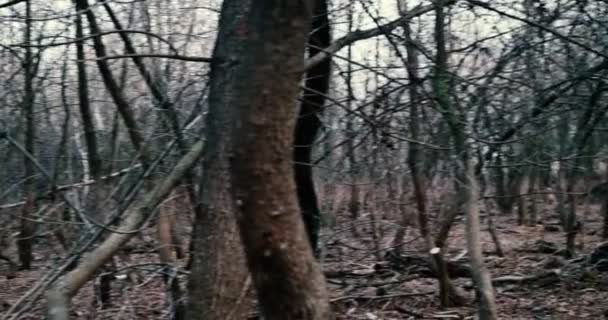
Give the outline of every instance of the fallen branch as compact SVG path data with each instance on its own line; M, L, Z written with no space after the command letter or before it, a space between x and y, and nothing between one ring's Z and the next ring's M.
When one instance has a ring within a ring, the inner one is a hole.
M408 272L430 277L438 277L433 267L431 259L427 257L417 256L396 256L398 257L393 257L391 261L396 269L404 269L404 266L410 267L412 266L416 266L415 270L408 269ZM470 278L472 273L470 266L450 260L445 262L448 274L450 278Z
M404 307L400 306L396 305L398 306L394 306L394 309L399 312L407 315L412 316L418 319L420 319L424 318L424 315L421 314L410 310L405 309Z
M396 298L405 297L410 297L430 295L435 293L435 291L428 291L426 292L404 293L400 293L384 295L373 296L367 295L355 295L345 296L334 298L329 301L333 303L345 300L379 300Z
M151 215L155 208L171 191L196 162L203 152L204 141L200 139L178 163L167 177L160 179L153 190L144 197L140 202L135 205L136 209L128 214L118 228L124 232L110 234L98 247L88 254L76 268L58 280L47 292L48 308L48 315L50 320L69 320L69 311L71 299L87 281L91 279L97 270L103 265L127 242L136 234L129 231L136 230Z
M521 276L511 275L503 276L492 279L492 283L495 285L501 285L517 283L521 284L528 283L536 281L551 279L557 279L561 273L561 269L554 269L534 275L528 276Z

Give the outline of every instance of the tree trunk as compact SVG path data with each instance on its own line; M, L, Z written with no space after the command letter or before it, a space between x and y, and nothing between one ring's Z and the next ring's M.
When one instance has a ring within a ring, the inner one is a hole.
M495 181L497 198L496 202L498 206L503 214L504 215L510 215L512 210L512 198L506 196L510 196L507 190L507 183L504 170L502 166L502 154L498 153L495 160L496 168L495 170L496 174L496 183Z
M122 93L122 91L116 81L106 60L102 59L106 54L105 46L100 35L101 31L97 23L94 13L90 10L88 0L75 0L77 9L86 15L89 26L90 34L93 35L93 45L96 57L99 71L108 92L112 98L124 122L128 132L129 136L134 147L142 161L145 168L150 162L148 155L144 149L144 138L136 123L134 114L127 100Z
M179 283L173 275L173 270L177 265L176 257L174 254L176 247L173 240L173 225L175 221L175 216L176 212L175 208L176 202L171 198L175 196L175 192L160 206L157 221L157 228L158 252L160 262L166 265L166 271L163 276L166 286L167 298L169 305L173 308L172 312L173 314L172 319L179 320L184 319L184 304L182 301L182 293L180 289Z
M528 215L527 198L528 197L524 195L529 187L529 178L527 174L523 174L520 178L518 183L517 194L518 207L517 214L517 221L518 225L523 225L527 221Z
M101 176L101 161L98 152L95 123L93 121L93 116L91 111L88 90L88 83L84 47L83 41L76 41L76 49L78 84L78 95L80 112L86 144L87 154L87 159L91 177L95 180ZM77 13L75 17L76 35L76 39L83 39L84 35L83 31L81 15ZM78 5L76 11L83 10Z
M436 62L433 80L433 90L437 104L442 109L442 114L451 130L454 143L454 150L458 158L458 162L456 171L457 191L466 216L465 230L468 250L471 262L474 283L478 301L478 314L480 320L497 320L497 310L494 297L494 291L489 274L484 265L480 237L479 209L478 205L479 191L470 154L470 147L467 141L467 133L468 125L465 111L450 102L449 90L448 71L445 30L445 24L444 1L440 0L435 2L436 8L435 31L436 49Z
M324 277L314 258L300 214L298 203L292 163L293 132L297 113L296 101L298 93L298 86L304 65L303 56L314 5L312 1L277 0L273 1L256 0L252 4L251 12L240 20L242 33L247 34L246 53L239 56L241 62L237 78L241 84L233 94L237 97L234 105L236 117L234 134L235 140L234 156L231 160L233 171L232 179L233 195L239 208L237 220L248 263L265 319L327 319L331 317Z
M605 186L604 191L602 194L601 212L600 213L603 217L602 239L608 239L608 194L605 192L608 191L608 168L607 168L604 173L604 183L606 187Z
M435 271L438 275L441 307L444 308L461 305L463 300L450 280L447 271L441 248L436 249L432 237L429 226L426 205L426 193L422 174L420 156L422 150L416 142L411 142L409 145L409 152L407 162L409 169L410 169L416 204L418 225L420 233L426 244L426 251L430 254ZM403 27L406 40L407 58L407 69L411 84L409 92L411 103L410 109L409 130L413 141L419 141L420 121L418 104L422 101L418 86L421 82L418 73L419 64L416 49L412 44L411 32L409 22L405 22ZM406 5L405 0L401 5L402 15L405 15Z
M576 181L579 175L579 166L581 162L581 156L584 152L587 140L588 140L598 124L604 117L608 109L606 107L602 108L598 108L598 103L601 99L605 90L603 82L599 82L591 96L588 103L587 108L583 110L582 114L578 120L576 131L570 146L574 153L574 158L571 166L567 172L565 179L567 184L566 188L569 205L565 218L565 223L564 227L566 234L567 256L572 258L575 254L575 246L576 236L582 226L581 222L577 219L577 207L578 197L575 193L576 189Z
M347 149L349 168L349 175L350 181L349 190L348 211L350 214L352 224L351 229L354 238L358 239L359 235L356 222L360 215L361 204L360 195L360 189L358 183L359 172L357 163L355 137L357 136L355 132L356 118L351 116L347 121L346 125L347 145ZM347 68L346 81L348 98L346 102L349 111L353 109L353 102L355 99L352 86L352 45L349 45L347 49ZM353 9L350 5L348 16L348 33L352 32L353 26Z
M465 184L462 188L464 199L466 219L465 230L467 245L470 257L473 280L478 299L478 312L480 320L491 320L498 319L493 287L489 273L484 264L481 246L478 200L479 194L476 178L474 174L474 166L471 160L467 159L463 165L467 171Z
M25 205L22 208L20 220L20 232L17 240L17 244L20 268L28 270L31 268L32 256L32 246L34 231L33 214L35 211L35 193L36 185L35 166L26 154L24 160L25 171L24 184ZM35 94L33 86L34 66L32 51L31 47L25 46L24 69L24 95L22 101L22 105L25 117L25 149L30 155L35 156L35 146L36 132L34 106L35 98ZM24 44L30 44L31 40L31 1L25 1L26 9L26 26L24 40Z
M306 74L305 88L301 105L295 128L294 153L294 166L299 205L313 251L317 252L320 223L320 213L313 179L312 154L315 139L321 126L320 118L328 89L331 72L331 59L326 57L323 61L309 69ZM314 56L324 48L329 46L331 39L326 0L315 0L315 10L312 22L312 33L309 39L308 57Z
M243 20L250 10L250 3L236 0L225 0L222 5L218 34L213 54L209 88L209 107L204 134L207 141L203 159L200 198L199 209L196 214L192 233L189 268L191 272L188 284L188 294L187 319L216 320L245 319L249 308L250 280L236 222L236 210L230 191L229 157L234 147L232 136L229 131L236 113L234 105L239 97L237 89L245 83L240 75L248 70L244 64L229 61L243 56L247 53L245 43L249 37L246 29L242 28Z
M537 219L538 212L537 199L538 197L534 194L537 190L536 185L538 184L539 176L539 169L534 166L530 168L529 178L528 197L530 202L530 206L528 212L528 219L527 224L530 226L535 226L537 223L538 217Z

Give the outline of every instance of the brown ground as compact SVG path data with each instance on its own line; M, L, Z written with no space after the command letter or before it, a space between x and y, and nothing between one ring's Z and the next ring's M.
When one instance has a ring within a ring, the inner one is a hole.
M370 214L359 217L355 225L359 235L356 239L346 216L339 216L333 228L324 231L323 239L326 246L323 262L331 289L333 306L340 319L473 319L474 311L471 303L465 307L439 310L436 280L416 273L417 266L390 263L385 254L392 245L397 220L396 215L381 217L376 221L379 247L385 250L376 255L371 233ZM561 276L528 283L509 283L496 286L497 302L501 319L607 319L608 306L603 303L608 297L608 273L594 272L575 263L560 268L563 272ZM74 300L74 319L167 319L167 305L161 271L157 265L149 264L130 269L135 281L117 280L113 282L113 306L104 310L97 308L94 284L90 283ZM517 226L513 216L496 218L496 223L505 255L503 259L494 255L494 247L487 232L483 232L483 248L487 258L486 262L493 278L505 276L529 276L549 271L548 262L563 259L553 255L534 252L537 240L543 239L561 246L565 239L562 231L548 231L542 226ZM48 245L41 244L37 246L35 269L31 271L18 271L11 280L4 277L8 272L6 263L0 260L0 313L4 312L32 286L53 264L50 260L53 252ZM592 251L601 240L600 235L601 220L594 206L586 218L583 241L584 247L579 253L585 255ZM465 245L461 218L451 233L447 255L450 259L461 255L460 264L466 264L466 255L462 255ZM131 264L117 259L118 266L158 262L153 247L136 241L131 247L140 248L131 255ZM416 229L410 228L406 237L403 255L424 256ZM45 301L39 301L20 319L41 319ZM473 296L470 278L458 278L455 282L472 302ZM546 223L556 223L548 208L541 215ZM185 275L179 277L183 284Z

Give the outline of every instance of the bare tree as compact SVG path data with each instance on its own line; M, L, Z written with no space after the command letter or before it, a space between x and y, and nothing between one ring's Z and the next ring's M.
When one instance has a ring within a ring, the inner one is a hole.
M246 54L240 57L242 68L237 73L243 84L233 93L240 98L235 101L236 117L235 142L238 147L234 150L232 183L234 198L238 206L237 219L248 263L265 318L270 319L329 319L331 314L323 275L313 256L300 215L293 176L292 157L293 132L297 110L295 102L304 64L302 53L305 47L314 5L311 1L253 1L251 10L248 15L242 17L243 30L251 40L245 42ZM282 68L274 67L280 63Z
M480 319L485 320L497 319L497 310L494 295L494 290L487 270L484 264L480 241L480 230L478 202L479 194L477 179L474 174L474 167L471 154L470 147L467 143L467 130L468 126L465 111L459 109L450 102L449 89L448 57L446 49L444 1L435 1L435 10L436 14L435 23L436 58L435 72L433 81L434 97L451 131L457 158L457 164L455 172L459 200L463 207L466 217L466 234L467 246L471 260L474 284L479 301L478 312Z
M405 22L403 27L406 42L407 60L406 70L412 84L409 89L410 103L410 110L409 129L413 140L409 143L407 163L410 169L415 201L418 224L421 235L425 241L426 249L430 254L434 268L439 280L440 298L441 306L445 308L463 303L463 297L461 297L449 278L441 247L435 247L429 225L426 206L427 204L425 188L421 166L421 156L422 148L417 142L420 138L420 105L422 101L422 96L419 91L421 83L418 70L420 69L417 49L413 45L413 40L410 27L409 22ZM403 1L399 3L401 11L405 13L407 9L407 3Z
M30 158L26 154L24 157L25 174L24 178L26 182L24 184L25 205L22 208L20 223L20 231L17 243L19 254L19 258L22 269L30 269L32 261L32 246L35 226L33 219L35 210L36 184L37 177L35 167ZM24 91L22 101L23 112L25 121L25 150L31 155L35 155L36 124L35 113L35 93L34 88L35 62L33 57L32 48L28 46L25 49L25 56L23 60L24 66ZM25 22L24 43L30 44L32 39L32 30L31 13L32 15L31 1L25 1Z

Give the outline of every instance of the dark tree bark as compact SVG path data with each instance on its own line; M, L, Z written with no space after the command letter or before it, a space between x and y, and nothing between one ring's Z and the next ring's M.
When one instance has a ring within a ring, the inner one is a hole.
M245 67L242 62L236 63L235 58L239 58L247 53L244 43L248 40L247 29L243 28L244 18L250 10L250 1L225 0L222 5L218 34L215 45L211 67L209 90L209 107L205 135L207 142L204 153L199 210L195 215L191 246L190 269L191 273L188 284L188 292L187 319L213 320L246 319L248 311L250 280L236 222L236 211L230 190L229 156L233 148L232 134L228 133L236 110L232 107L238 97L237 90L245 82L239 77Z
M321 126L320 118L328 89L331 75L331 58L325 58L319 63L307 70L304 92L295 129L294 152L294 166L299 205L313 251L317 251L320 226L320 211L314 184L312 160L312 153L315 139ZM308 57L312 57L330 45L331 39L326 0L316 0L314 16L312 20L312 33L309 39Z
M120 87L116 81L106 60L98 59L106 56L106 49L100 35L101 31L97 23L95 15L89 6L88 0L74 0L77 12L82 12L86 16L89 28L90 34L97 35L93 37L93 46L97 59L97 65L102 78L108 92L112 98L127 128L132 143L144 167L147 167L150 162L146 152L142 149L144 146L144 139L142 134L138 129L133 112ZM88 95L86 92L86 75L84 72L84 62L81 62L78 68L80 106L85 134L87 130L93 130L89 135L85 137L87 142L87 153L94 146L90 144L91 137L95 135L94 128L88 126L93 124L88 104ZM91 215L99 217L97 205L102 197L101 192L103 186L103 182L93 188L87 196L86 211ZM109 288L111 288L111 277L100 277L100 302L102 308L108 306L110 297ZM98 178L101 174L101 170L100 163L92 163L96 167L91 166L91 172L94 179ZM83 33L81 27L78 27L80 19L79 13L77 16L77 32ZM84 52L79 53L77 48L77 55L84 57ZM76 44L83 45L82 40ZM93 159L99 157L96 155Z
M177 112L172 101L161 87L158 80L154 78L151 72L149 72L141 57L140 57L127 33L121 32L119 35L124 44L126 53L131 56L131 59L139 71L156 102L157 105L164 111L163 114L166 126L172 129L175 135L182 155L186 153L186 147L182 135ZM116 30L125 30L108 3L104 1L103 5L111 20Z
M295 120L297 115L296 99L298 94L298 86L304 65L303 55L313 10L313 1L275 0L253 0L250 14L240 18L241 32L247 36L245 55L240 56L238 77L240 84L234 94L237 98L234 105L236 115L234 136L235 142L234 156L231 160L233 195L238 206L237 220L248 263L265 319L327 319L331 317L324 277L314 258L300 214L292 164Z
M26 154L24 161L25 170L24 185L25 204L22 208L20 220L20 232L17 240L17 244L20 268L28 270L31 268L32 256L32 239L34 232L34 227L32 214L35 210L35 194L36 186L35 167ZM31 155L35 155L35 145L36 131L34 110L35 94L33 86L34 76L34 61L31 47L26 47L23 67L24 71L24 95L22 101L22 105L25 117L25 149ZM31 41L31 1L25 1L26 11L26 23L24 39L24 43L29 44Z
M88 0L75 0L77 9L86 15L91 35L97 35L93 37L93 45L97 61L97 65L102 78L108 92L112 98L125 124L132 143L142 160L142 164L146 167L149 161L146 151L142 149L144 146L144 138L136 123L132 109L122 93L122 91L118 85L106 60L100 58L107 56L105 46L100 35L101 31L98 25L94 14L92 10L88 10L89 8Z
M583 111L581 116L578 121L575 134L570 145L570 149L573 150L574 159L572 165L566 173L566 190L569 207L568 205L564 227L566 234L566 243L567 255L572 258L575 254L575 241L581 225L577 218L577 207L578 197L575 193L575 187L576 181L580 173L577 171L581 160L580 155L582 155L588 140L598 124L604 117L608 109L608 106L599 107L599 102L602 98L605 86L603 82L599 82L590 97L587 108Z
M101 162L98 151L96 135L96 130L91 111L88 90L88 83L84 47L83 41L76 41L77 72L78 82L78 92L79 106L87 151L87 160L89 164L89 168L92 179L97 180L102 174ZM76 39L81 39L84 37L81 15L77 13L75 17ZM75 10L79 11L79 5Z

